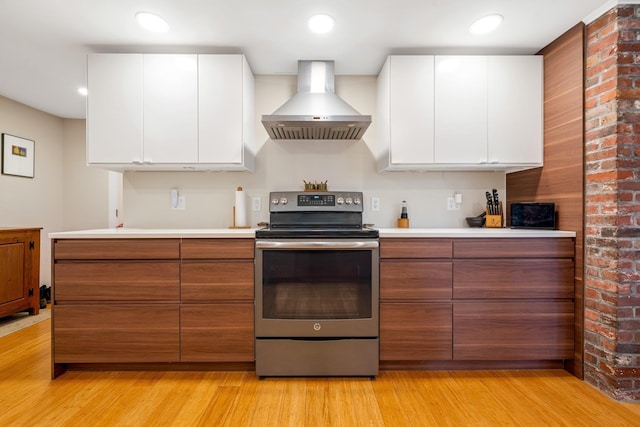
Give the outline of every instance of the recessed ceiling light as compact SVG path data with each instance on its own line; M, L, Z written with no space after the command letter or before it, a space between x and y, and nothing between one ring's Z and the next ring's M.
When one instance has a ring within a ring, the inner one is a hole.
M473 34L485 34L490 32L496 29L501 24L503 20L503 16L498 14L491 14L493 15L488 15L477 20L470 26L469 31Z
M135 16L140 26L149 31L154 32L166 32L169 30L169 26L166 20L159 16L149 12L138 12Z
M78 91L79 94L83 96L87 96L88 92L87 88L85 87L79 87L77 91Z
M326 33L332 30L335 21L331 16L324 14L318 14L311 17L308 22L309 27L312 32L317 33Z

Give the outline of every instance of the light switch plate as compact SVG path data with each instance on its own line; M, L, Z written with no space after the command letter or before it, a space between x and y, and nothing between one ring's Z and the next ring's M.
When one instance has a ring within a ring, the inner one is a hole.
M261 211L261 198L259 197L253 197L252 200L252 210L258 212L256 211Z
M173 210L184 210L186 209L186 205L185 196L179 196L177 199L177 205L172 207Z
M460 205L455 203L455 201L454 197L451 197L447 198L447 210L460 210Z
M380 198L376 197L372 197L371 200L371 210L374 211L380 211Z

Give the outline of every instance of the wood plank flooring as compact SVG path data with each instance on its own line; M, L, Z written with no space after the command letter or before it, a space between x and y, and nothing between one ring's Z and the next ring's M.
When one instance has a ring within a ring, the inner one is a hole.
M50 380L50 321L45 321L0 339L0 426L354 426L640 426L640 404L616 402L564 371L424 371L420 372L384 371L373 381L362 378L268 378L261 381L251 372L68 372L54 381Z

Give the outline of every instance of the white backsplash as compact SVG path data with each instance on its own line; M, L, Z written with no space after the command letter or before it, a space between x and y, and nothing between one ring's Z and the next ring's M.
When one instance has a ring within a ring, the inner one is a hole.
M484 211L485 191L497 188L504 199L505 175L501 172L402 172L376 173L372 156L363 142L280 142L268 141L258 155L256 172L132 172L124 174L124 221L126 227L145 228L225 228L231 225L235 191L238 186L243 187L247 197L247 219L253 227L260 221L268 221L268 202L269 190L303 190L303 181L328 181L328 190L345 190L364 191L364 221L382 228L395 227L403 199L407 201L411 228L465 227L465 216L474 216ZM185 199L186 210L171 210L170 191L175 187ZM447 211L447 197L453 197L455 192L463 194L459 211ZM252 211L251 197L261 197L262 209L259 213ZM380 198L380 211L371 211L371 197Z
M372 115L372 124L361 141L270 141L260 121L261 114L270 114L296 92L296 76L256 76L256 134L257 148L255 173L243 172L128 172L123 175L123 217L125 228L225 228L233 224L232 210L236 187L242 186L247 196L247 220L254 227L259 221L268 221L268 191L303 189L303 181L328 181L328 190L345 190L364 191L364 223L372 223L381 228L395 227L403 199L407 201L411 228L454 227L466 227L464 217L477 215L485 209L485 191L496 188L505 201L505 172L390 172L378 174L375 168L375 141L376 81L374 76L336 76L336 92L361 113ZM170 192L175 187L185 199L186 209L172 210ZM453 197L456 192L462 194L463 202L458 211L447 211L447 197ZM261 197L262 209L259 213L251 210L251 197ZM371 197L380 198L380 211L371 211Z

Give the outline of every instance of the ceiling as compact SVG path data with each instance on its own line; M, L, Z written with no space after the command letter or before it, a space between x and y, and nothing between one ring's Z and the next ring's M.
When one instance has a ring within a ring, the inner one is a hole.
M387 55L416 53L431 54L533 54L590 14L606 11L616 1L608 0L321 0L312 1L288 0L0 0L0 95L63 118L85 118L85 99L77 93L77 88L85 85L86 54L92 52L245 53L254 74L296 74L298 59L335 60L336 75L377 75ZM150 33L140 28L133 17L137 11L151 11L164 17L172 28L166 33ZM493 33L480 36L472 36L467 30L472 21L492 12L504 15L503 25ZM335 18L334 32L322 35L311 34L307 28L307 18L316 13L327 13Z

